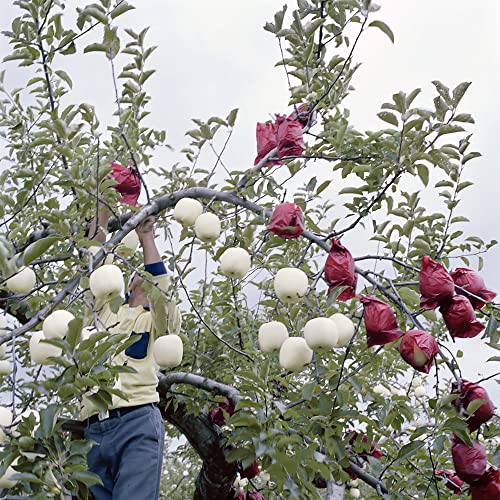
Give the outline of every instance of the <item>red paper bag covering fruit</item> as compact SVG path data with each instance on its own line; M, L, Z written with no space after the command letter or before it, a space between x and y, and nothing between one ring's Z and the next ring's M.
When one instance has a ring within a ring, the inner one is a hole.
M311 107L311 105L306 103L302 103L287 117L292 120L296 120L299 123L304 127L308 124ZM315 121L316 112L313 113L312 121Z
M299 122L286 117L285 116L277 115L276 119L277 133L277 137L278 157L301 155L305 148L303 137L303 126Z
M475 483L471 486L470 491L472 500L500 500L500 471L491 466L490 469Z
M302 210L296 203L282 203L275 208L272 215L271 221L267 229L277 235L285 239L298 238L302 233L304 229L304 223Z
M436 341L430 333L422 330L412 330L405 333L399 346L398 349L403 359L414 368L418 371L428 374L439 349Z
M484 401L482 405L474 411L467 421L468 426L471 432L475 431L484 423L490 420L494 414L495 407L486 390L479 385L465 380L461 380L461 390L458 389L458 383L454 382L452 385L452 394L460 394L460 397L452 401L452 403L459 413L463 408L464 412L472 401L480 399Z
M139 175L134 166L125 167L116 162L111 162L112 169L111 176L119 183L112 187L122 195L120 201L132 206L136 206L141 190L141 184Z
M225 417L223 411L224 411L230 416L234 415L235 409L232 404L229 400L225 399L225 401L219 403L218 407L212 410L209 415L213 422L221 427L226 423Z
M356 293L357 278L354 261L352 256L348 249L343 246L338 240L332 238L332 245L326 261L324 274L329 286L328 294L335 288L342 286L348 286L338 297L338 300L345 301L355 297Z
M277 147L277 127L275 123L269 123L257 123L256 130L257 152L257 157L255 158L254 165L256 165L273 149ZM278 165L282 165L282 161L272 161L266 163L265 166Z
M263 495L260 492L254 491L250 492L247 492L246 499L247 500L264 500L264 499Z
M464 481L461 480L454 471L450 470L436 470L435 473L439 477L444 479L446 486L450 489L457 495L461 495L462 491L462 486L464 485Z
M481 478L487 469L487 454L484 448L479 442L475 441L473 443L474 447L470 447L455 436L453 436L452 445L452 457L456 473L461 479L470 484L474 483Z
M321 477L316 477L312 482L312 483L315 487L319 489L323 489L327 488L327 483L325 479Z
M389 305L372 295L359 296L364 308L364 322L367 335L367 344L369 348L375 345L383 345L394 341L403 336L403 332L399 329L394 312Z
M450 274L455 284L465 289L469 292L484 299L486 301L491 301L496 297L496 293L486 288L485 282L481 276L472 270L465 268L458 268ZM468 297L462 290L457 290L457 293L466 296L470 301L474 309L481 309L486 303L474 298Z
M476 319L476 316L473 308L469 300L465 297L461 295L457 295L452 298L451 302L445 304L440 307L440 311L447 327L452 338L471 338L476 336L484 329L484 325Z
M369 450L359 453L358 455L364 458L371 456L377 459L383 458L383 454L374 441L372 441L371 445ZM357 431L351 430L346 432L346 436L352 435L349 440L349 443L352 447L358 438L359 434ZM361 443L368 443L368 437L365 433L361 439Z
M240 473L240 477L243 478L252 479L259 474L259 466L257 462L258 461L255 461L242 471Z
M245 500L246 494L245 496L245 492L244 490L240 488L238 494L238 500Z
M426 255L422 257L422 264L420 274L420 288L421 298L420 303L421 307L428 309L434 309L440 305L449 301L454 295L454 282L450 275L443 265L434 261Z

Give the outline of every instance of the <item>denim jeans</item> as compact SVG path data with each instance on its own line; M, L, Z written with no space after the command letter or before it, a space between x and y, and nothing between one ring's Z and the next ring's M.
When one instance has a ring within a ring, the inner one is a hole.
M164 425L159 409L151 404L140 408L118 417L96 422L85 429L85 439L91 439L97 443L90 451L87 457L88 469L100 476L103 485L92 486L91 490L96 500L158 500L164 443Z

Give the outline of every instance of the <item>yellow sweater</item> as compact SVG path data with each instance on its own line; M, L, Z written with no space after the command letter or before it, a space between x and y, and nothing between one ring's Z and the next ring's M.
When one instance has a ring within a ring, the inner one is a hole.
M137 373L121 373L115 386L128 396L128 401L114 396L111 407L115 408L145 404L160 401L156 389L158 382L157 372L159 367L155 363L152 352L153 343L158 337L167 333L172 334L179 334L181 325L181 316L175 302L166 300L146 308L142 306L130 307L126 304L122 305L115 314L111 309L109 303L111 298L95 304L100 321L109 328L110 333L128 334L137 336L137 341L111 360L112 365L125 365L135 369ZM146 271L154 275L154 280L160 290L167 291L170 285L170 278L167 274L162 263L146 265ZM82 399L81 418L85 419L99 411L85 395ZM154 316L166 313L167 321L167 332L157 332L154 326ZM164 310L158 310L161 306Z

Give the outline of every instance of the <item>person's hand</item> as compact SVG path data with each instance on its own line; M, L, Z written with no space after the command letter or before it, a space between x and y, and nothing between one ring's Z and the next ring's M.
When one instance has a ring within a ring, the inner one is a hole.
M154 235L154 230L155 216L147 216L136 228L136 232L140 241L144 238L149 237Z

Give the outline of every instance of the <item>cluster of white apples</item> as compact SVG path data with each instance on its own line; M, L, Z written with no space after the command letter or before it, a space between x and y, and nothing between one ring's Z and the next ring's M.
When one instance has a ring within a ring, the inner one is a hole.
M268 353L279 350L279 358L280 366L287 370L297 372L301 370L312 361L313 351L322 352L347 346L354 334L355 330L353 322L343 314L337 313L329 317L319 317L309 320L304 327L304 337L289 337L288 331L285 325L278 321L271 321L260 326L258 336L259 346L263 352ZM306 293L308 286L308 278L304 272L296 268L282 268L276 274L274 280L274 290L279 299L286 304L299 302Z
M207 212L203 213L203 205L198 201L191 198L183 198L176 203L173 214L173 218L179 222L185 227L194 227L196 236L202 241L208 243L216 241L221 232L221 223L219 218L215 214Z
M35 273L31 267L22 267L18 272L6 280L6 285L9 290L15 293L20 294L26 294L30 292L34 287L36 283L36 277Z
M12 370L12 366L10 362L6 358L6 343L0 345L0 375L9 375ZM0 337L7 333L7 320L6 316L0 316Z
M29 341L30 355L32 362L38 364L47 365L52 363L51 357L58 357L62 355L62 349L56 346L43 342L44 340L63 339L67 334L69 330L69 324L74 318L73 314L65 310L56 310L51 313L44 321L42 325L42 331L38 331L33 333Z

